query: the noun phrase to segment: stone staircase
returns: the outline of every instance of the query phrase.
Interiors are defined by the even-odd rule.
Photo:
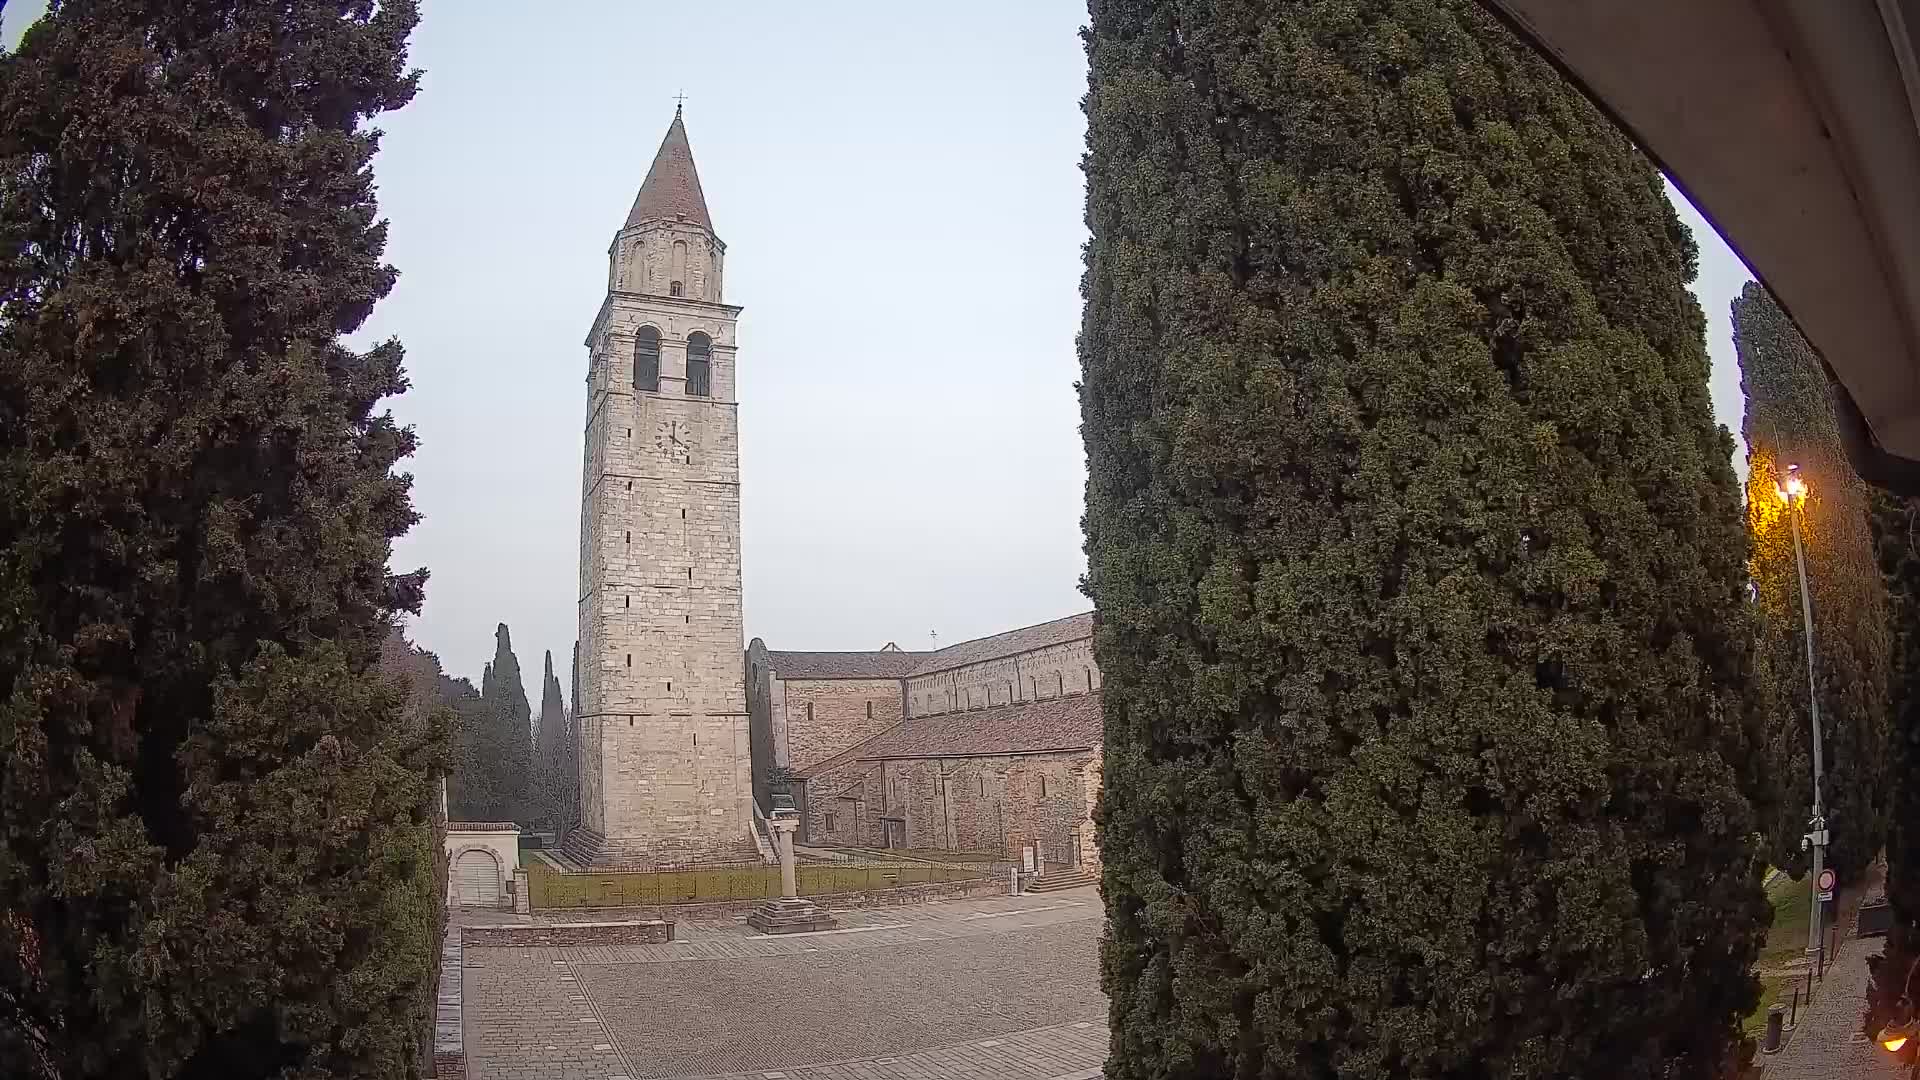
[[[1084,867],[1068,867],[1056,866],[1047,868],[1043,873],[1029,882],[1022,891],[1031,894],[1047,893],[1085,887],[1098,884],[1099,876]]]

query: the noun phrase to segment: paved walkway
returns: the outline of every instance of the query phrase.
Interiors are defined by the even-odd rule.
[[[1065,1025],[1035,1029],[901,1056],[872,1058],[775,1070],[726,1074],[701,1080],[970,1080],[989,1077],[1032,1078],[1036,1080],[1098,1080],[1108,1047],[1106,1024],[1084,1021]]]
[[[1795,1028],[1779,1055],[1759,1055],[1756,1062],[1763,1067],[1762,1080],[1888,1080],[1905,1075],[1861,1030],[1869,981],[1866,957],[1881,950],[1884,938],[1854,938],[1858,895],[1848,899],[1840,917],[1841,939],[1810,1004],[1803,1007]],[[1869,888],[1877,887],[1880,868],[1870,870]]]
[[[465,1046],[471,1080],[711,1080],[965,1080],[994,1077],[1060,1080],[1097,1077],[1106,1052],[1105,1008],[1094,960],[1103,911],[1092,888],[1037,896],[988,898],[839,913],[839,930],[775,937],[750,936],[732,915],[681,925],[672,944],[566,948],[466,948],[463,953]]]

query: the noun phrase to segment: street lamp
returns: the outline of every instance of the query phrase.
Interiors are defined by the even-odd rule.
[[[1916,1017],[1914,1003],[1911,993],[1914,974],[1920,971],[1920,957],[1911,963],[1900,996],[1880,1030],[1874,1035],[1874,1041],[1897,1062],[1909,1063],[1916,1059],[1916,1035],[1920,1035],[1920,1017]]]
[[[1796,464],[1789,464],[1784,484],[1776,486],[1776,494],[1787,507],[1794,545],[1807,653],[1813,772],[1811,831],[1803,837],[1803,848],[1811,851],[1810,891],[1811,907],[1807,953],[1811,964],[1823,968],[1822,905],[1820,883],[1828,834],[1822,799],[1821,786],[1823,775],[1820,718],[1815,677],[1814,641],[1809,592],[1797,507],[1802,515],[1808,490]]]

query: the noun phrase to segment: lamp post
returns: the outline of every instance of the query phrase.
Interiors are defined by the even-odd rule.
[[[1807,656],[1812,749],[1812,801],[1810,831],[1803,837],[1803,846],[1811,855],[1810,902],[1811,906],[1807,954],[1815,968],[1822,966],[1824,947],[1822,924],[1822,903],[1819,886],[1828,838],[1821,788],[1823,773],[1820,717],[1815,677],[1814,638],[1807,576],[1797,507],[1802,515],[1808,490],[1796,464],[1790,464],[1783,485],[1776,486],[1776,494],[1786,504],[1794,544]]]

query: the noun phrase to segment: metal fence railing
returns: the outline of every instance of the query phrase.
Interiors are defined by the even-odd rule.
[[[781,895],[779,867],[762,865],[662,871],[561,872],[537,863],[528,867],[529,902],[536,909],[644,906],[776,898]],[[878,891],[912,885],[984,879],[986,868],[919,863],[858,864],[802,864],[796,868],[796,882],[800,896]]]

